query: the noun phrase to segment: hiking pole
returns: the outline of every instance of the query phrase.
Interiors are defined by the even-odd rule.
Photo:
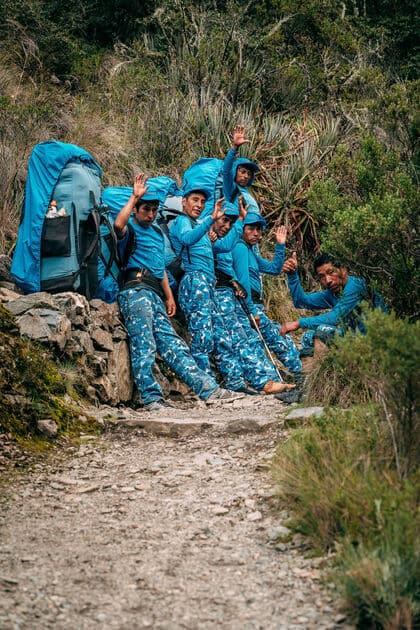
[[[278,368],[276,364],[273,356],[260,330],[255,318],[250,309],[245,299],[241,296],[237,296],[241,306],[250,320],[260,339],[263,345],[265,351],[267,355],[274,367],[280,382],[283,382],[283,379]]]

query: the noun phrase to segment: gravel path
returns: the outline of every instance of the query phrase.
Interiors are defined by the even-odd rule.
[[[349,628],[330,593],[320,586],[325,559],[308,559],[305,542],[299,535],[279,542],[288,513],[278,507],[268,465],[276,443],[287,435],[282,418],[283,405],[266,396],[229,406],[170,411],[164,428],[152,414],[120,412],[114,419],[116,426],[98,438],[85,437],[80,446],[33,468],[12,481],[10,494],[2,501],[0,523],[0,626],[1,630],[77,629],[236,630],[275,630]],[[142,428],[121,425],[141,423],[148,420]],[[110,410],[98,410],[99,415],[107,415]]]

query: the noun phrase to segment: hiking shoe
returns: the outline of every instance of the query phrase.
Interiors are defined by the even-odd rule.
[[[243,386],[233,391],[243,393],[246,395],[250,395],[252,396],[256,395],[260,395],[260,392],[257,390],[251,387],[247,386]]]
[[[171,405],[167,402],[163,400],[156,400],[149,403],[144,406],[144,410],[149,411],[156,411],[163,410],[168,408],[172,408],[172,405]]]
[[[235,400],[243,398],[245,395],[244,393],[232,391],[219,387],[213,391],[211,395],[204,401],[209,404],[219,402],[231,402]]]
[[[278,394],[282,392],[285,392],[295,387],[295,385],[282,382],[269,380],[263,387],[262,391],[267,394]]]
[[[302,348],[299,353],[300,358],[305,357],[313,357],[314,355],[314,349],[313,347],[311,348]]]
[[[302,399],[303,394],[302,390],[298,388],[292,389],[275,395],[275,398],[287,404],[298,403]]]

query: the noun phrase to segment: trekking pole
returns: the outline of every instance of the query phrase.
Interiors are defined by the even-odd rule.
[[[283,382],[283,379],[278,368],[276,364],[273,356],[260,330],[255,318],[250,309],[245,299],[239,296],[237,296],[240,303],[243,309],[253,325],[263,345],[265,351],[267,355],[274,367],[280,382]]]

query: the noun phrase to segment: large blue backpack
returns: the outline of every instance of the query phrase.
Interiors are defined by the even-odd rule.
[[[11,271],[17,285],[27,294],[42,290],[54,293],[66,291],[77,291],[89,299],[95,296],[98,283],[97,269],[100,250],[99,237],[100,213],[98,209],[100,202],[102,169],[88,152],[78,146],[52,140],[35,145],[29,160],[24,203],[17,241],[13,257]],[[57,202],[58,216],[47,217],[47,210],[52,199]]]
[[[222,174],[223,160],[216,158],[201,158],[189,166],[183,174],[182,183],[183,190],[186,192],[194,190],[202,190],[207,193],[207,198],[205,206],[200,218],[204,218],[213,212],[215,202],[223,195],[223,179]]]

